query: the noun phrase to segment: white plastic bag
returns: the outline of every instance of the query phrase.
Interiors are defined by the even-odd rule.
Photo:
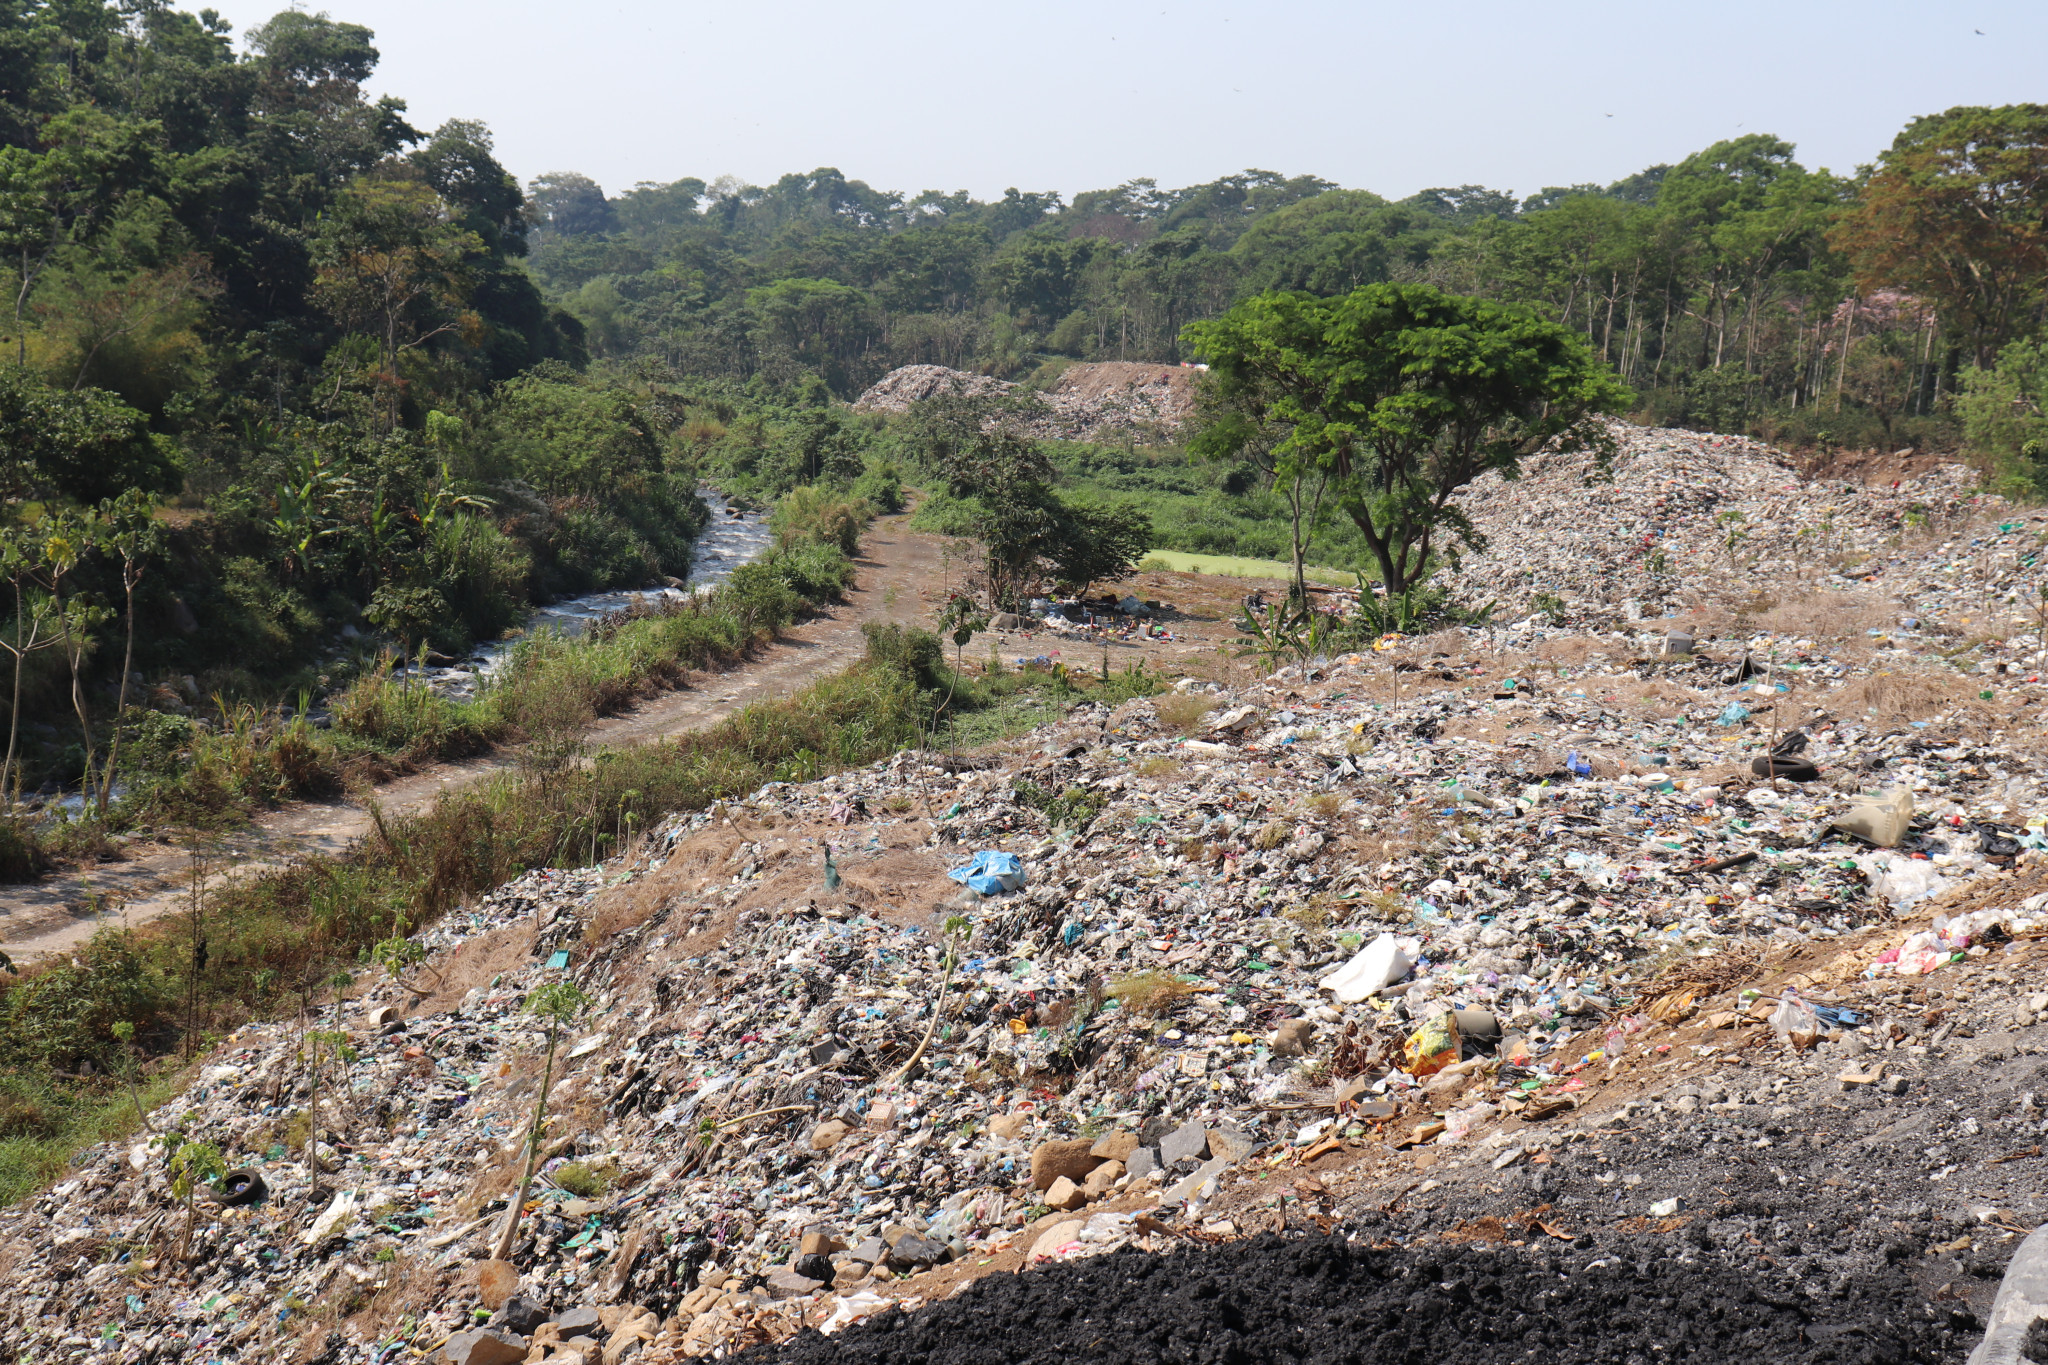
[[[1320,988],[1332,991],[1340,1002],[1352,1004],[1365,1000],[1387,985],[1399,980],[1411,970],[1413,961],[1393,934],[1383,933],[1362,948],[1342,967],[1321,979]]]
[[[1777,1008],[1770,1017],[1771,1026],[1779,1039],[1803,1050],[1815,1045],[1821,1030],[1817,1013],[1794,992],[1787,991]]]

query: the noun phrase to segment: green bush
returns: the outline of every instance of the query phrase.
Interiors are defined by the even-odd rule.
[[[2003,348],[1992,370],[1972,368],[1962,374],[1962,391],[1955,404],[1970,451],[1989,460],[2001,473],[2033,479],[2037,487],[2048,487],[2048,344],[2020,340]]]
[[[831,545],[848,557],[857,553],[862,530],[872,516],[872,507],[857,498],[847,498],[813,486],[792,489],[778,504],[770,520],[782,547],[790,548],[807,543]]]
[[[794,619],[801,605],[800,597],[788,584],[777,569],[770,563],[758,561],[737,568],[720,591],[720,605],[731,612],[741,623],[743,634],[751,636],[755,631],[776,629]]]
[[[894,461],[886,458],[878,458],[870,461],[860,476],[851,485],[850,494],[883,514],[899,513],[905,505],[903,494],[901,471]]]
[[[461,649],[478,639],[495,639],[520,621],[531,595],[532,558],[526,547],[483,517],[459,516],[441,520],[433,530],[428,559],[434,576],[445,585],[443,595],[455,619],[433,634],[437,644],[450,649]]]
[[[845,553],[833,545],[808,543],[775,554],[767,562],[783,584],[800,597],[814,603],[836,601],[842,597],[852,578],[852,566]]]

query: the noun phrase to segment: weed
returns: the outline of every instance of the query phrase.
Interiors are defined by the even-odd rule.
[[[1099,792],[1073,785],[1057,795],[1046,788],[1026,780],[1021,780],[1012,787],[1012,796],[1020,804],[1040,812],[1054,828],[1076,828],[1098,815],[1106,803],[1106,798]]]
[[[1176,693],[1160,698],[1154,707],[1161,726],[1186,734],[1216,707],[1217,703],[1211,696],[1193,693]]]
[[[1291,831],[1285,823],[1276,820],[1267,822],[1256,832],[1251,841],[1256,848],[1262,851],[1269,851],[1280,846],[1289,838]]]
[[[596,1199],[609,1192],[619,1181],[621,1173],[616,1165],[608,1162],[597,1163],[569,1162],[552,1172],[552,1180],[560,1188],[581,1198]]]
[[[1122,1007],[1139,1014],[1160,1017],[1170,1012],[1183,1000],[1197,992],[1193,985],[1167,973],[1148,971],[1113,979],[1107,987],[1107,995],[1118,1000]]]
[[[1308,797],[1303,803],[1306,809],[1315,816],[1325,819],[1331,819],[1337,816],[1343,805],[1344,799],[1340,794],[1332,792],[1316,794]]]
[[[1175,759],[1159,756],[1145,759],[1136,767],[1139,775],[1148,778],[1163,780],[1171,779],[1182,770],[1182,764]]]

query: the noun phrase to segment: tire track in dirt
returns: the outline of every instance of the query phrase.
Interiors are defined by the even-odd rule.
[[[624,713],[599,719],[584,735],[592,748],[636,744],[713,725],[749,704],[789,694],[855,661],[863,653],[862,624],[872,621],[914,623],[935,609],[943,596],[942,539],[906,530],[908,514],[879,518],[867,532],[848,599],[785,631],[742,666],[729,672],[697,675],[688,686],[641,702]],[[18,962],[72,949],[106,923],[139,925],[188,906],[196,865],[188,845],[131,844],[122,859],[54,875],[31,885],[0,888],[0,949]],[[203,875],[208,889],[307,856],[341,854],[373,828],[367,808],[347,800],[298,803],[261,814],[250,826],[213,840]],[[375,797],[388,813],[410,813],[428,808],[442,796],[517,767],[517,750],[505,749],[478,758],[435,764],[376,788]]]

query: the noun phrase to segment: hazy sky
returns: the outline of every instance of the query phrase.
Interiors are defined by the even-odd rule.
[[[1797,143],[1802,162],[1845,172],[1872,159],[1910,117],[1955,106],[2047,100],[2048,5],[2035,0],[1905,4],[1870,0],[1637,0],[1634,4],[1282,0],[1253,4],[1041,0],[1026,5],[665,0],[332,0],[328,14],[372,27],[384,59],[373,88],[407,99],[414,124],[428,130],[447,117],[482,118],[495,131],[500,159],[523,180],[554,169],[585,172],[615,194],[637,182],[732,174],[757,183],[826,165],[885,190],[1083,190],[1145,176],[1176,187],[1253,166],[1401,196],[1427,186],[1477,183],[1526,194],[1547,185],[1610,181],[1742,132],[1769,131]],[[281,7],[272,0],[210,0],[242,33]]]

